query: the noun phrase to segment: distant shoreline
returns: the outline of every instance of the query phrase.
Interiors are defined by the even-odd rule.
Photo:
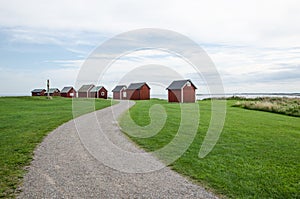
[[[223,97],[227,98],[232,97],[243,97],[247,98],[266,97],[296,97],[296,98],[300,97],[300,93],[282,93],[284,92],[276,93],[246,93],[243,92],[239,93],[234,93],[216,94],[208,94],[200,93],[196,94],[197,101],[198,100],[209,98],[216,98]],[[27,97],[32,95],[20,94],[0,94],[0,97]],[[151,94],[151,98],[167,99],[167,94]],[[107,97],[111,97],[113,96],[109,96]]]
[[[298,98],[300,97],[300,93],[227,93],[225,94],[196,94],[196,96],[197,100],[201,100],[209,98],[223,98],[238,97],[252,99],[260,97],[281,97],[294,98]]]
[[[197,96],[210,95],[214,96],[215,95],[231,95],[235,96],[238,95],[271,95],[286,96],[300,96],[300,93],[226,93],[224,94],[196,94]]]

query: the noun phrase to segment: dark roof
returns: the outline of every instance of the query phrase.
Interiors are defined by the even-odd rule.
[[[127,90],[139,90],[142,86],[146,84],[149,89],[151,88],[144,82],[140,82],[142,83],[132,83],[128,86]]]
[[[35,89],[30,92],[38,92],[47,91],[44,89]]]
[[[188,82],[190,82],[195,88],[196,89],[198,88],[190,81],[192,80],[187,79],[189,80],[181,80],[173,81],[169,86],[168,88],[167,86],[167,90],[176,90],[180,89]]]
[[[59,92],[61,91],[57,88],[50,88],[49,91],[49,93]],[[47,90],[46,93],[48,93]]]
[[[114,92],[120,92],[124,87],[127,88],[126,85],[118,85],[111,91]]]
[[[87,92],[92,88],[95,86],[92,84],[88,84],[90,85],[82,85],[82,87],[77,91],[80,92]]]
[[[67,93],[74,87],[69,86],[71,87],[64,87],[61,91],[61,93]]]
[[[102,87],[105,88],[102,86],[95,86],[97,87],[93,87],[90,91],[91,92],[95,92],[99,91]]]

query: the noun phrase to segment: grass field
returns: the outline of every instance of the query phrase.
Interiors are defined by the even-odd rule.
[[[0,97],[0,122],[1,120],[0,130],[0,197],[14,197],[14,191],[20,183],[25,172],[24,167],[29,164],[33,156],[33,151],[38,144],[42,141],[43,137],[53,130],[57,127],[73,118],[72,111],[72,99],[55,97],[51,100],[48,100],[44,97]],[[111,101],[97,99],[95,102],[95,108],[100,109],[111,105]],[[75,113],[77,116],[94,110],[94,106],[92,108],[78,111],[80,112]],[[84,103],[89,99],[80,99]]]
[[[199,150],[210,121],[211,111],[210,101],[199,101],[200,111],[200,124],[197,135],[188,150],[177,161],[170,165],[172,169],[197,181],[203,185],[213,190],[218,194],[224,195],[230,198],[300,198],[300,118],[266,112],[243,109],[231,106],[238,101],[232,100],[227,100],[227,112],[225,125],[219,140],[217,144],[209,155],[202,159],[198,158]],[[137,101],[135,106],[130,109],[130,115],[138,125],[144,126],[150,123],[149,112],[149,108],[154,104],[160,104],[165,108],[168,115],[166,123],[163,129],[155,136],[148,138],[140,138],[130,137],[147,151],[154,151],[164,146],[172,140],[176,134],[180,121],[180,108],[178,104],[170,104],[163,100],[151,100],[149,101]],[[121,127],[126,125],[126,117],[124,115],[120,120]]]

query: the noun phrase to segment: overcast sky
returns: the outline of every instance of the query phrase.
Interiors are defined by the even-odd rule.
[[[60,88],[69,85],[75,85],[76,78],[81,66],[93,51],[104,42],[118,34],[136,29],[147,28],[156,28],[172,30],[188,37],[194,41],[205,50],[214,63],[220,74],[226,92],[300,92],[300,0],[242,0],[178,1],[174,0],[168,1],[120,1],[89,1],[85,0],[79,1],[70,0],[38,1],[28,0],[24,1],[0,0],[0,95],[29,95],[32,89],[45,87],[47,78],[51,79],[51,86]],[[120,67],[127,68],[131,70],[135,67],[150,64],[179,67],[175,70],[185,78],[190,78],[198,84],[198,93],[206,92],[201,86],[201,81],[191,74],[196,73],[176,56],[158,50],[135,52],[122,57],[107,71],[107,77],[100,82],[110,90],[123,78],[114,74],[121,71]]]

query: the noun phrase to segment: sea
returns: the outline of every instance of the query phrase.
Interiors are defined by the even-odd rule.
[[[227,98],[232,97],[241,97],[250,99],[253,98],[253,99],[259,97],[279,97],[296,98],[300,98],[300,93],[227,93],[225,94],[196,94],[196,96],[197,100],[201,100],[211,98],[219,98],[223,97]],[[151,98],[167,99],[167,94],[152,94],[151,92]],[[0,97],[11,96],[30,96],[27,94],[6,94],[1,94],[0,92]],[[107,97],[111,97],[113,96],[109,96]]]
[[[226,97],[224,98],[236,97],[240,97],[250,99],[252,99],[260,97],[279,97],[296,98],[300,98],[300,93],[228,93],[224,94],[196,94],[197,101],[198,100],[202,100],[212,98],[221,98]],[[159,94],[151,94],[151,98],[167,99],[167,95]]]

